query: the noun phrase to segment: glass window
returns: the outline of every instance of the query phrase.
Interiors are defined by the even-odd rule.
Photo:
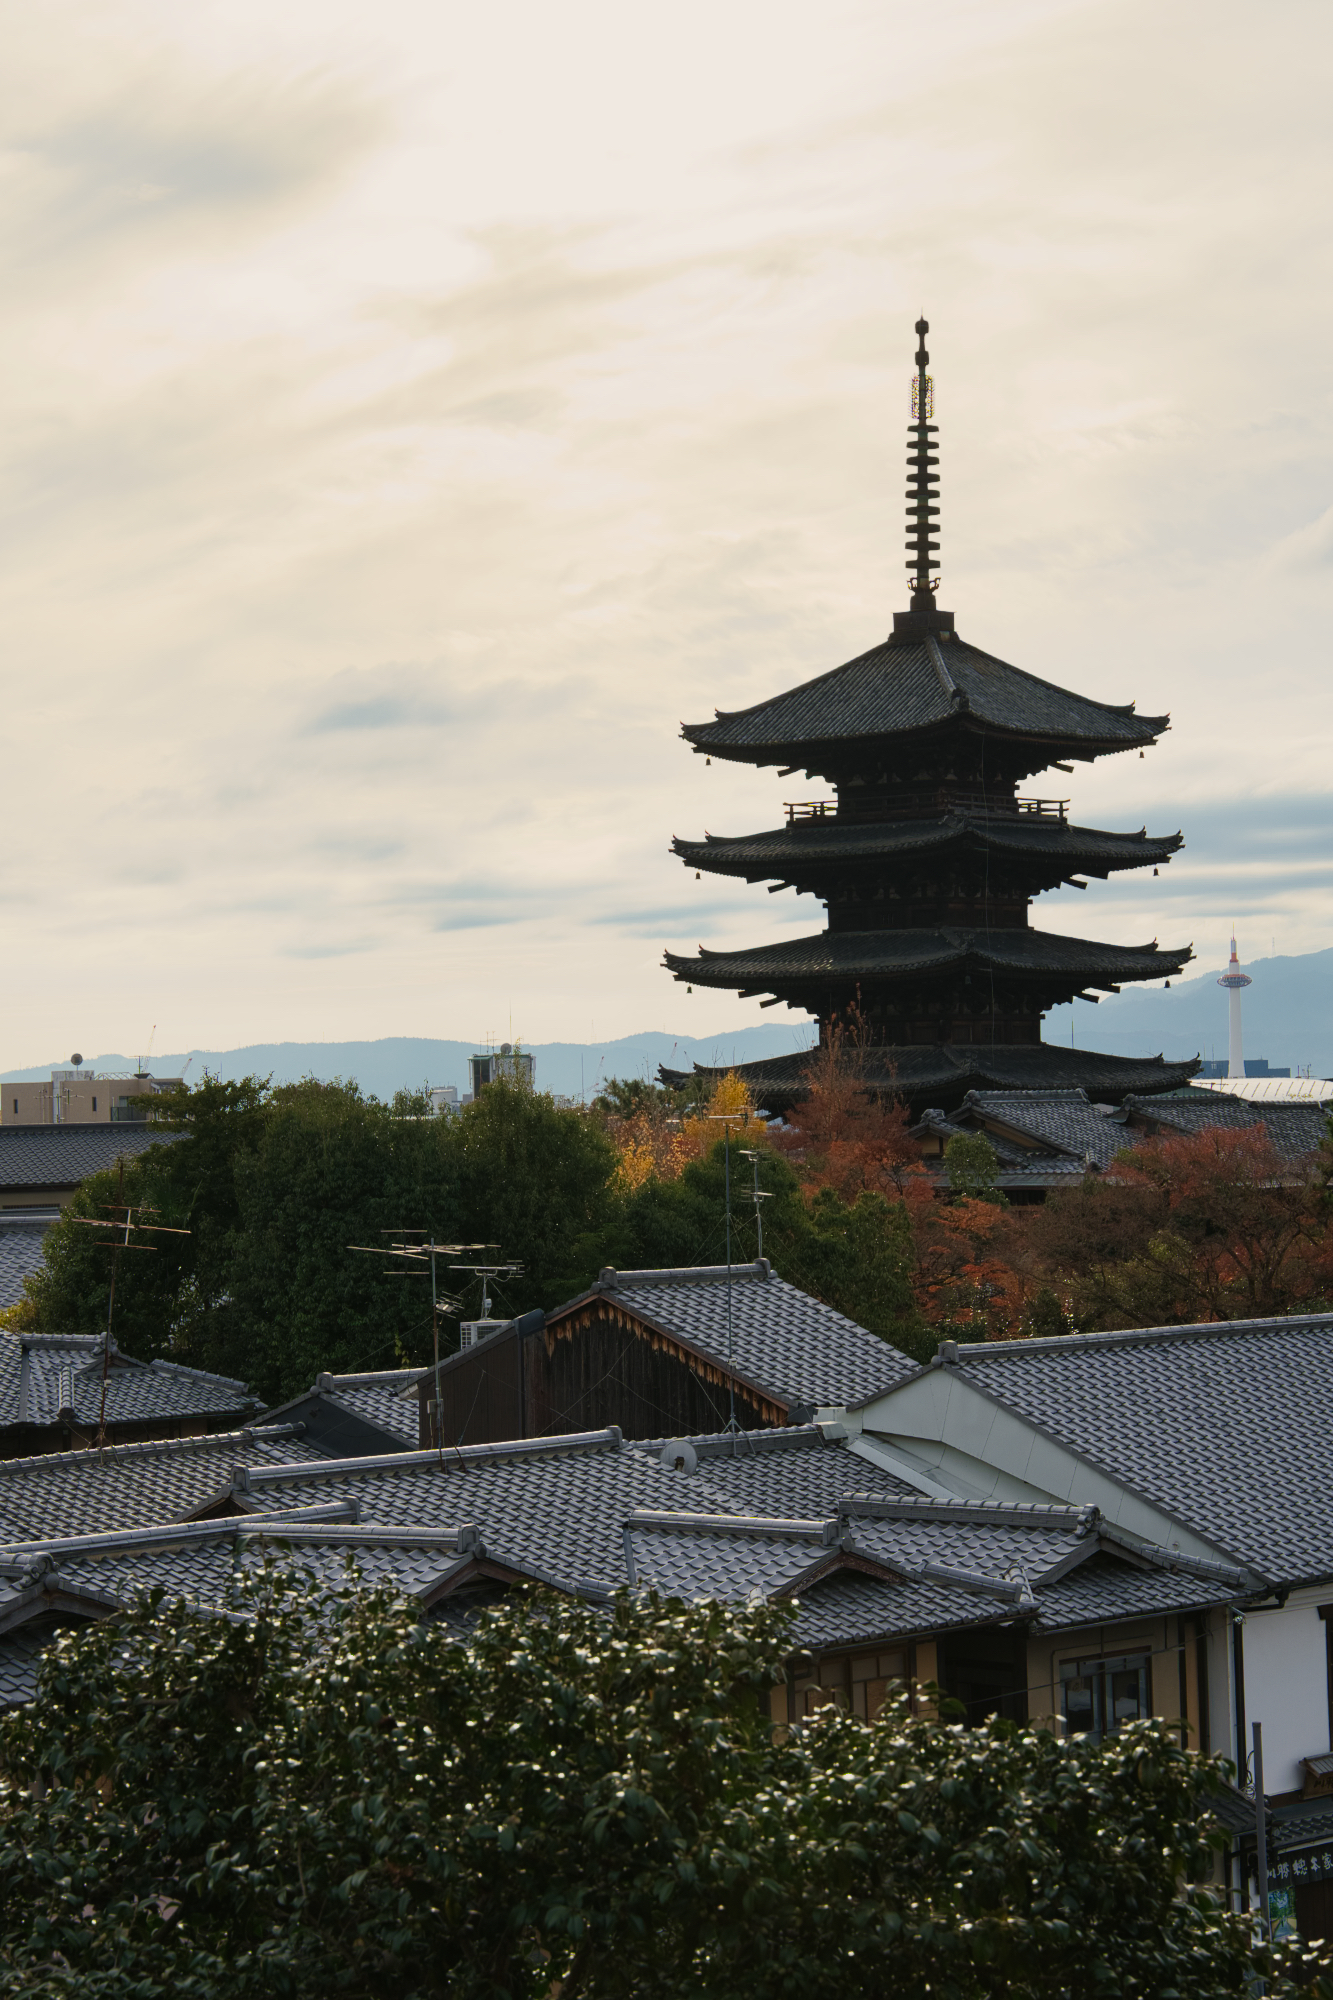
[[[1149,1715],[1149,1656],[1145,1653],[1062,1663],[1061,1672],[1061,1708],[1067,1734],[1085,1733],[1098,1737],[1115,1730],[1123,1723]]]

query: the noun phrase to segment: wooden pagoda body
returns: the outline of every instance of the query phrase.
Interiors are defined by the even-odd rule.
[[[682,729],[697,755],[804,773],[831,795],[787,806],[785,825],[752,835],[675,840],[674,850],[691,869],[815,894],[827,908],[823,931],[778,943],[665,960],[677,981],[725,989],[814,1015],[824,1038],[836,1022],[853,1022],[870,1045],[872,1078],[916,1103],[947,1104],[979,1084],[1017,1088],[1082,1087],[1100,1101],[1181,1085],[1198,1067],[1055,1048],[1041,1041],[1042,1016],[1056,1004],[1175,975],[1192,959],[1190,947],[1120,946],[1038,930],[1029,921],[1033,897],[1045,891],[1134,868],[1164,866],[1183,843],[1180,834],[1117,833],[1073,825],[1064,800],[1027,796],[1022,789],[1039,772],[1151,747],[1169,720],[1098,702],[1019,670],[964,640],[933,600],[933,437],[926,404],[912,427],[913,608],[896,616],[891,637],[841,667],[748,709]],[[765,1103],[777,1111],[801,1095],[801,1058],[749,1066]]]

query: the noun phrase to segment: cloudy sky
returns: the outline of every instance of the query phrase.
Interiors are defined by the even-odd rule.
[[[819,673],[878,640],[903,604],[902,473],[914,317],[927,312],[943,444],[943,592],[964,636],[1043,676],[1174,717],[1158,750],[1059,782],[1085,823],[1186,831],[1187,849],[1162,877],[1043,899],[1047,927],[1222,956],[1233,916],[1247,957],[1330,944],[1333,239],[1328,128],[1333,28],[1327,4],[1109,0],[678,0],[668,9],[610,0],[354,0],[5,2],[0,219],[6,306],[0,325],[4,779],[0,786],[1,1064],[85,1049],[204,1046],[397,1034],[588,1039],[653,1027],[694,1034],[776,1015],[674,986],[658,966],[663,946],[749,944],[822,926],[817,903],[695,880],[667,855],[670,834],[774,825],[794,783],[694,759],[677,727]]]

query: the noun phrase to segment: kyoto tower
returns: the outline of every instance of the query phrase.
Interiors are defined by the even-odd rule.
[[[1253,981],[1239,969],[1236,940],[1233,932],[1231,940],[1230,962],[1227,972],[1219,977],[1217,983],[1229,992],[1229,1046],[1228,1079],[1243,1079],[1245,1075],[1242,1045],[1241,991]]]

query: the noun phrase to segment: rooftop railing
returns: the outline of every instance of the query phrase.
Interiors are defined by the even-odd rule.
[[[909,803],[868,802],[854,806],[837,798],[784,803],[788,826],[834,820],[849,824],[928,818],[950,810],[971,818],[1016,819],[1036,819],[1060,824],[1067,823],[1068,800],[1024,797],[995,801],[941,794],[929,799],[918,799]]]

